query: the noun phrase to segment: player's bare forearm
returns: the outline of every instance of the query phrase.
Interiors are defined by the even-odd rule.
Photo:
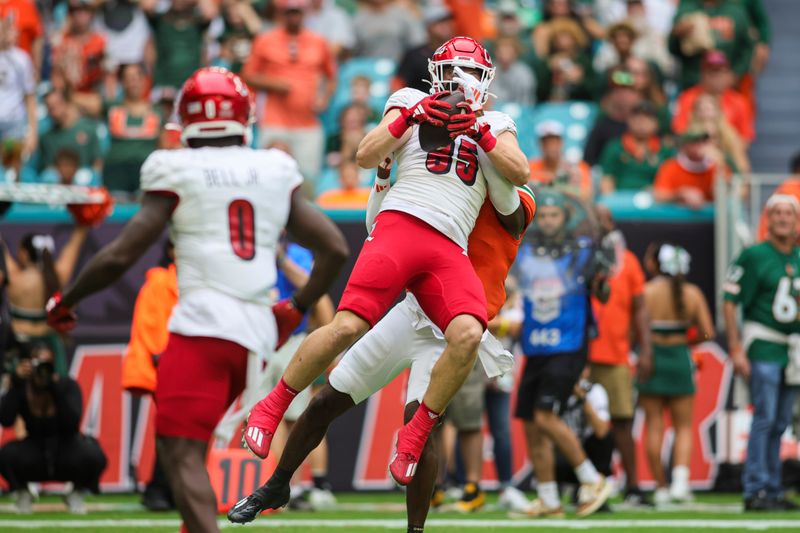
[[[509,215],[504,215],[495,210],[496,215],[501,224],[507,232],[515,238],[519,238],[526,228],[526,219],[524,206],[521,203],[514,212]]]
[[[725,300],[723,304],[723,314],[729,349],[730,350],[737,348],[741,345],[741,341],[738,327],[737,312],[737,305],[733,302]]]
[[[643,296],[636,296],[633,300],[633,313],[637,337],[637,341],[639,346],[639,358],[648,358],[652,357],[651,333],[649,314],[646,307]]]
[[[294,298],[296,303],[301,307],[307,309],[328,291],[349,255],[348,245],[342,233],[331,220],[306,200],[299,191],[295,191],[292,197],[292,203],[287,228],[295,241],[314,252],[314,263],[307,283],[295,293]]]
[[[153,194],[145,194],[140,209],[123,229],[119,236],[97,253],[81,271],[74,284],[64,291],[61,302],[70,308],[87,296],[99,291],[113,283],[127,271],[161,235],[166,227],[177,199],[173,197]]]
[[[68,241],[61,251],[55,264],[55,268],[59,281],[62,286],[68,282],[72,275],[83,245],[88,235],[89,231],[89,227],[77,225],[74,229]]]
[[[527,184],[530,176],[530,171],[529,164],[525,155],[520,148],[517,141],[516,135],[508,131],[498,135],[495,147],[487,154],[499,174],[515,185],[520,186]]]
[[[370,131],[359,144],[356,156],[358,165],[363,168],[375,168],[381,163],[398,147],[408,140],[411,134],[411,127],[399,138],[394,137],[390,132],[388,126],[400,116],[400,111],[396,109],[392,109],[385,114],[380,124]]]

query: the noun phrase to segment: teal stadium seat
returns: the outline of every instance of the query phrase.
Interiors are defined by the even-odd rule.
[[[529,159],[539,151],[535,130],[536,120],[536,108],[533,106],[525,106],[513,103],[498,103],[494,104],[493,108],[498,111],[508,114],[515,122],[517,126],[517,134],[520,147]]]
[[[598,112],[598,108],[595,104],[583,102],[565,102],[563,103],[546,103],[538,105],[535,109],[535,115],[534,138],[535,136],[535,126],[546,120],[554,120],[560,122],[564,127],[565,132],[564,141],[564,151],[568,160],[577,161],[582,159],[583,149]],[[539,157],[538,141],[536,141],[533,157]]]
[[[327,111],[321,116],[326,135],[336,131],[338,127],[338,118],[341,111],[350,101],[350,87],[352,79],[357,76],[367,76],[372,82],[370,100],[371,107],[380,113],[390,93],[390,83],[396,69],[395,63],[388,59],[364,58],[354,58],[341,65],[339,70],[336,89]]]

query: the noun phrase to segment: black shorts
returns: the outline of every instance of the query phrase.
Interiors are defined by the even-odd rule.
[[[576,352],[571,352],[547,356],[538,356],[526,357],[525,367],[519,385],[515,413],[516,417],[525,420],[532,420],[535,409],[559,412],[561,407],[570,396],[587,362],[587,349],[584,347]]]

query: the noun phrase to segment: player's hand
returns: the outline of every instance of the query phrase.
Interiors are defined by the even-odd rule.
[[[653,364],[652,355],[641,354],[637,361],[637,377],[638,381],[642,383],[646,383],[651,378],[653,369]]]
[[[473,76],[464,72],[460,67],[456,66],[453,71],[453,81],[460,85],[465,95],[466,102],[474,113],[478,113],[482,111],[482,107],[488,93],[488,83],[482,82]]]
[[[464,113],[453,115],[448,124],[451,140],[463,135],[469,137],[474,141],[488,154],[496,145],[497,139],[491,131],[490,125],[485,122],[481,124],[477,122],[477,115],[469,107],[467,103],[463,102],[456,105],[465,111]]]
[[[278,333],[278,338],[276,346],[276,351],[284,345],[291,335],[294,330],[300,325],[304,317],[304,313],[294,305],[292,297],[280,301],[273,305],[272,310],[276,321]]]
[[[744,379],[749,379],[751,374],[751,365],[742,347],[738,346],[730,349],[730,357],[734,367],[734,371]]]
[[[62,304],[62,296],[60,292],[57,292],[49,299],[45,307],[47,314],[47,324],[53,329],[61,333],[65,333],[75,329],[77,322],[77,316],[72,309]]]
[[[450,94],[449,91],[443,91],[425,97],[411,107],[400,110],[401,115],[408,126],[416,124],[428,123],[436,127],[443,127],[448,120],[450,116],[444,111],[452,109],[452,104],[438,99]]]

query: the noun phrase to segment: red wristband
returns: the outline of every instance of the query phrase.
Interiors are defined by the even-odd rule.
[[[388,125],[388,130],[391,135],[395,138],[400,139],[410,126],[406,121],[405,117],[401,113],[393,122]]]
[[[490,151],[494,149],[497,143],[497,139],[491,132],[487,130],[481,137],[477,142],[480,147],[485,153],[489,153]]]

